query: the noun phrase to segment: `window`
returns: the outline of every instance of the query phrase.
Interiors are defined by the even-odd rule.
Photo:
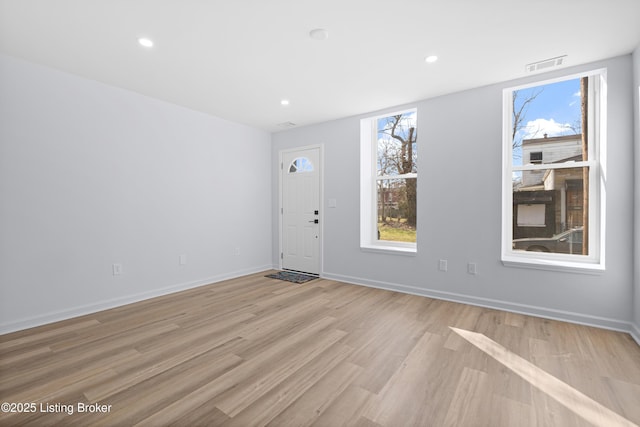
[[[417,141],[417,113],[415,109],[361,120],[361,248],[377,249],[401,252],[415,252],[417,243],[417,160],[418,156]]]
[[[525,265],[537,268],[569,270],[604,270],[604,178],[604,147],[606,131],[606,70],[504,90],[502,261],[507,265]]]
[[[542,152],[540,151],[536,152],[531,152],[529,156],[529,163],[534,164],[538,164],[542,163]]]
[[[311,161],[305,157],[300,157],[293,160],[289,167],[289,173],[296,173],[311,172],[314,170],[313,165]]]

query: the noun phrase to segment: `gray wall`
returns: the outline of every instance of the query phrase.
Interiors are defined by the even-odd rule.
[[[15,330],[271,267],[271,166],[266,160],[270,154],[270,134],[136,94],[5,56],[0,58],[0,332]],[[112,276],[112,263],[123,263],[123,275]],[[187,265],[179,265],[180,254],[187,254]]]
[[[635,148],[634,152],[635,166],[634,168],[635,174],[634,198],[635,202],[634,218],[635,223],[634,232],[635,237],[634,266],[634,304],[634,336],[637,342],[640,343],[640,46],[633,52],[633,67],[634,83],[633,87],[634,99],[634,112]]]
[[[633,140],[631,103],[632,68],[631,55],[588,65],[421,101],[407,107],[418,107],[419,151],[418,254],[414,257],[363,252],[359,248],[359,120],[370,114],[277,133],[272,136],[272,163],[276,164],[280,149],[322,143],[325,151],[323,265],[322,276],[373,286],[624,330],[630,330],[632,317],[633,251],[633,203],[629,196],[633,191]],[[500,260],[501,218],[501,179],[502,89],[515,85],[603,67],[608,67],[608,145],[606,271],[600,274],[564,273],[503,266]],[[277,212],[278,170],[272,172],[274,202],[273,229],[273,263],[277,265],[279,225]],[[465,271],[467,262],[478,263],[478,275],[471,275]],[[440,258],[448,260],[448,272],[437,271]],[[337,208],[326,208],[329,197],[337,200]]]
[[[640,52],[582,67],[416,102],[420,118],[419,251],[416,257],[367,253],[359,250],[359,118],[354,117],[278,133],[274,135],[0,54],[0,333],[15,330],[264,269],[278,265],[278,157],[281,149],[317,144],[325,145],[323,276],[351,282],[625,330],[635,321],[636,339],[640,330],[640,267],[633,260],[633,203],[628,194],[635,194],[636,212],[640,212],[640,174],[634,175],[633,136],[634,122],[636,147],[640,144],[638,112],[630,108],[640,86]],[[500,261],[502,88],[602,66],[609,70],[607,236],[607,271],[596,275],[562,273],[504,267]],[[478,262],[478,275],[466,274],[466,262]],[[440,257],[449,260],[449,272],[436,270]],[[123,275],[112,276],[112,263],[123,263]],[[188,265],[178,266],[178,255],[187,254]],[[640,149],[635,149],[635,171],[640,167]],[[636,215],[635,245],[640,248],[639,228]],[[337,199],[337,208],[325,208],[329,198]]]

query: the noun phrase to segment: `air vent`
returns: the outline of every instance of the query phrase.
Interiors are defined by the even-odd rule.
[[[526,65],[526,71],[530,73],[545,70],[550,68],[557,67],[562,65],[566,59],[567,55],[557,57],[529,64]]]
[[[278,127],[286,129],[291,128],[296,126],[296,124],[291,122],[285,122],[277,124]]]

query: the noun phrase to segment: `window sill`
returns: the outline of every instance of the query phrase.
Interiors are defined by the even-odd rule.
[[[366,252],[377,253],[381,253],[394,255],[411,256],[416,256],[417,252],[417,247],[413,246],[403,246],[381,245],[375,245],[371,244],[369,245],[361,245],[361,251]]]
[[[532,258],[509,255],[503,255],[502,260],[503,265],[507,267],[522,268],[527,268],[541,270],[554,271],[595,275],[601,274],[605,271],[605,267],[603,263],[597,263],[581,262],[562,260],[555,260],[536,258]]]

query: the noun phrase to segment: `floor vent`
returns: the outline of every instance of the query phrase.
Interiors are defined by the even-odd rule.
[[[526,65],[526,71],[530,73],[548,69],[550,68],[557,67],[563,65],[566,59],[567,55],[558,57],[552,58],[537,62]]]

